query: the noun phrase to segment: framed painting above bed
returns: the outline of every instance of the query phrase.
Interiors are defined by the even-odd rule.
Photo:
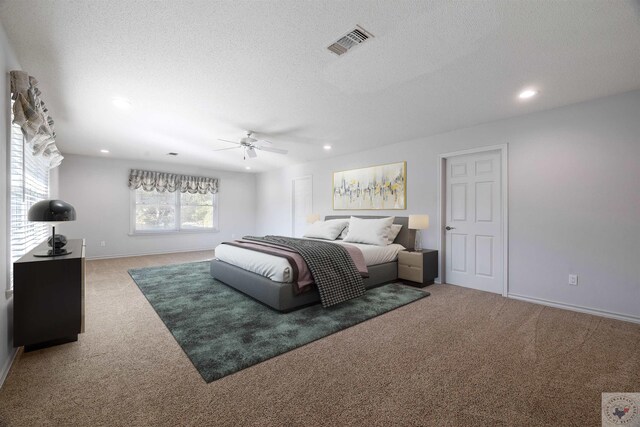
[[[333,210],[402,210],[406,209],[406,161],[397,163],[387,164],[333,173]]]

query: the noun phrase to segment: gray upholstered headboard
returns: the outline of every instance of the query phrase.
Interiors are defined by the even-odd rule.
[[[415,237],[416,231],[408,228],[408,217],[395,216],[394,224],[402,225],[402,229],[394,241],[394,242],[402,245],[408,250],[413,250],[415,245]],[[339,219],[348,219],[352,216],[354,216],[358,218],[371,219],[387,218],[389,216],[377,216],[357,215],[327,215],[324,220]]]

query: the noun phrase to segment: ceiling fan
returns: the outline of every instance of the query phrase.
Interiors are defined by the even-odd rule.
[[[246,137],[242,138],[239,142],[221,139],[217,140],[229,143],[236,144],[236,146],[232,147],[213,150],[214,151],[224,151],[239,148],[243,148],[243,157],[246,161],[247,156],[252,159],[258,156],[256,150],[271,152],[281,154],[288,154],[287,150],[272,147],[272,142],[265,140],[257,139],[253,137],[253,131],[248,131]]]

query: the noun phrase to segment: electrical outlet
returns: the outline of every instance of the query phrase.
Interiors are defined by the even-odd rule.
[[[569,280],[568,281],[569,285],[576,286],[578,285],[578,275],[574,274],[570,274],[569,276]]]
[[[106,247],[106,241],[100,241],[100,246],[102,247]]]

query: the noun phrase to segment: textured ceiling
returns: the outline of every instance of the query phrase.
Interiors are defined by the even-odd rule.
[[[109,156],[184,163],[221,169],[262,171],[312,159],[347,153],[640,88],[640,7],[636,1],[542,0],[520,1],[371,1],[165,1],[7,0],[0,2],[0,19],[24,69],[39,79],[44,97],[55,120],[59,148],[66,153],[97,155],[102,147],[111,150]],[[240,150],[212,151],[230,146],[216,139],[239,139],[247,128],[291,152],[287,156],[261,152],[259,158],[243,161]],[[357,23],[376,37],[339,58],[325,49]],[[516,94],[530,85],[540,90],[540,96],[527,102],[518,101]],[[111,105],[113,96],[130,97],[133,109],[124,112]],[[334,145],[330,153],[321,149],[324,143]],[[165,156],[171,150],[181,154],[176,159]]]

